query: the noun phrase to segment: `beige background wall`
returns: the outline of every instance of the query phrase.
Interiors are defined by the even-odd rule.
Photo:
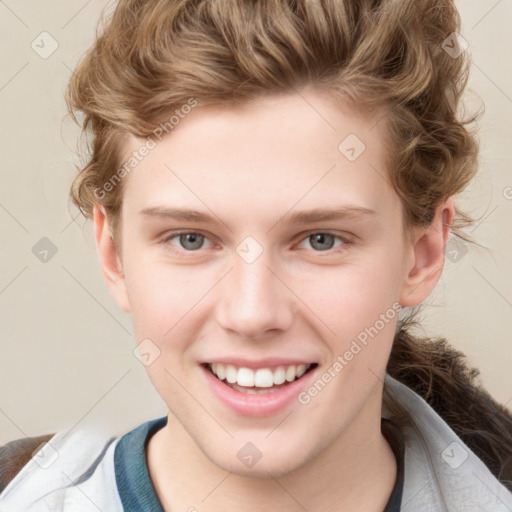
[[[117,308],[101,278],[93,241],[91,224],[68,208],[67,191],[75,172],[73,151],[76,146],[77,128],[68,120],[64,120],[63,90],[74,64],[93,38],[97,17],[106,2],[98,0],[43,1],[7,0],[0,2],[0,28],[2,35],[0,78],[1,146],[0,226],[1,230],[0,275],[0,444],[16,438],[50,432],[80,424],[102,423],[124,432],[149,419],[165,415],[165,406],[151,386],[144,369],[132,353],[135,344],[130,318]],[[484,103],[486,110],[481,122],[482,157],[480,178],[465,196],[464,203],[474,214],[485,214],[485,218],[471,233],[491,251],[451,247],[442,280],[431,298],[425,321],[426,333],[444,335],[467,354],[474,365],[480,368],[484,384],[495,397],[512,408],[512,197],[512,69],[510,65],[512,0],[457,1],[463,18],[463,37],[469,42],[474,61],[470,85],[472,106]],[[48,250],[46,263],[34,255],[42,250]]]

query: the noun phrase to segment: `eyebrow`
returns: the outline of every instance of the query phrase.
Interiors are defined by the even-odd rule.
[[[301,211],[289,214],[285,214],[280,220],[286,217],[289,224],[306,224],[325,221],[363,218],[377,215],[377,211],[362,206],[342,205],[335,208],[326,209],[319,208]],[[168,218],[191,222],[204,223],[212,221],[213,217],[208,214],[195,210],[156,206],[143,209],[139,213],[145,216],[163,218]]]

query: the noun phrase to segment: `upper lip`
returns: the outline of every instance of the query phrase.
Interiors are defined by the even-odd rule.
[[[271,368],[281,366],[289,366],[308,365],[317,363],[313,359],[309,360],[288,358],[278,358],[280,357],[267,358],[256,360],[251,360],[234,357],[225,357],[223,358],[217,357],[212,359],[207,360],[204,364],[215,364],[232,365],[238,368],[243,367],[252,369],[267,368]]]

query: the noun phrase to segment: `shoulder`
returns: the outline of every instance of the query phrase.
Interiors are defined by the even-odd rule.
[[[115,448],[120,437],[114,434],[109,427],[101,425],[89,425],[60,431],[56,433],[12,441],[1,448],[0,470],[2,485],[0,489],[0,510],[24,510],[29,511],[52,510],[89,510],[93,502],[105,512],[119,510],[119,498],[115,481],[114,458]]]
[[[388,374],[386,377],[383,414],[391,418],[399,427],[404,439],[405,451],[403,502],[416,511],[431,510],[434,504],[437,510],[460,510],[460,505],[464,503],[465,511],[505,512],[512,509],[512,494],[492,473],[477,454],[466,444],[439,414],[417,393]]]
[[[396,335],[387,371],[391,376],[421,397],[471,449],[485,464],[496,478],[512,491],[512,413],[501,404],[495,401],[478,380],[479,371],[469,365],[465,355],[450,345],[444,337],[432,338],[414,336],[402,330]]]
[[[36,452],[56,434],[51,433],[38,436],[22,438],[11,441],[0,447],[0,493],[6,488],[9,483],[16,475],[29,461],[32,457],[34,452]]]

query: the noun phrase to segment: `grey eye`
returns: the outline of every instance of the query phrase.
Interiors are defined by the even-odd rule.
[[[192,250],[199,249],[204,241],[205,236],[198,233],[187,233],[179,235],[179,241],[182,247],[186,249]]]
[[[317,248],[322,251],[323,250],[328,250],[334,248],[334,241],[336,237],[330,234],[326,233],[316,233],[309,236],[309,240],[313,248]]]

